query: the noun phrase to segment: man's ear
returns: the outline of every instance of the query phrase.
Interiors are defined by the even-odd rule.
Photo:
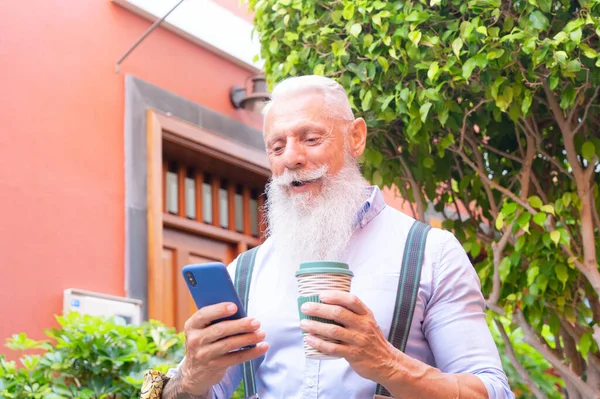
[[[357,158],[361,156],[363,153],[366,145],[367,129],[366,123],[363,118],[358,118],[353,121],[351,125],[348,133],[349,143],[349,148],[352,155]]]

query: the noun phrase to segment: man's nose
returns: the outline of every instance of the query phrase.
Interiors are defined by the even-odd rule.
[[[287,169],[295,169],[300,168],[306,165],[306,155],[304,150],[301,145],[297,143],[292,141],[287,144],[284,151],[283,158],[284,164]]]

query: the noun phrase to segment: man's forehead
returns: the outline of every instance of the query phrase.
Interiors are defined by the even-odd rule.
[[[323,96],[319,93],[314,92],[296,94],[292,94],[280,99],[273,103],[267,114],[265,121],[265,136],[273,132],[278,132],[287,131],[303,127],[324,127],[329,125],[332,121],[327,116],[327,111],[324,106],[324,101]]]

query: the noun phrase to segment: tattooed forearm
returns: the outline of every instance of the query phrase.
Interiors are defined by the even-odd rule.
[[[212,391],[200,395],[192,394],[183,391],[182,384],[181,385],[182,375],[180,371],[172,378],[168,381],[162,393],[162,399],[213,399]]]

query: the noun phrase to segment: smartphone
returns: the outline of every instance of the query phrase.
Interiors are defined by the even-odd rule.
[[[198,309],[207,306],[225,302],[233,302],[237,307],[237,311],[234,315],[213,321],[212,324],[227,320],[234,320],[246,317],[246,313],[243,307],[226,267],[223,263],[215,262],[200,264],[193,264],[185,266],[182,270],[183,276]]]

